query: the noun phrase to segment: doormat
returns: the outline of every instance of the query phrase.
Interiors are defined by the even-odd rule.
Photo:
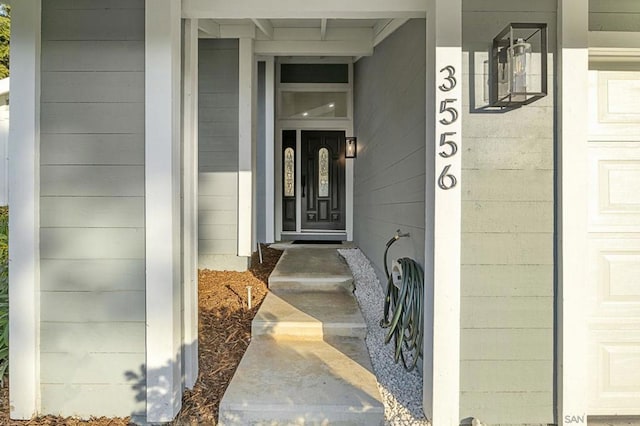
[[[341,245],[343,241],[335,240],[295,240],[291,243],[294,244],[336,244]]]

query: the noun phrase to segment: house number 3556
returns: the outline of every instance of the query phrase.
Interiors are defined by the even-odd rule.
[[[443,126],[448,126],[456,122],[459,116],[458,110],[456,109],[458,98],[445,98],[440,103],[439,113],[441,117],[439,121]],[[448,131],[440,133],[439,146],[443,150],[439,152],[440,157],[445,158],[450,158],[456,155],[458,151],[456,132]],[[455,76],[455,67],[448,65],[440,70],[441,73],[445,73],[442,84],[437,88],[442,92],[448,92],[455,88],[457,84]],[[443,167],[438,179],[438,186],[444,190],[448,190],[456,186],[457,182],[455,175],[449,173],[452,164],[448,164]]]

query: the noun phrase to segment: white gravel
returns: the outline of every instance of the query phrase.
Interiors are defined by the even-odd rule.
[[[355,294],[368,328],[366,342],[378,381],[378,385],[385,407],[385,425],[429,425],[422,410],[422,374],[415,370],[408,372],[403,367],[401,362],[395,364],[393,358],[393,346],[391,342],[387,345],[384,344],[386,329],[382,329],[379,324],[383,315],[384,291],[369,261],[359,249],[338,249],[339,253],[345,258],[353,274],[356,288]]]

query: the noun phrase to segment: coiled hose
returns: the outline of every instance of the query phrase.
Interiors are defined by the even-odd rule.
[[[398,260],[402,273],[402,277],[399,287],[394,284],[393,277],[389,272],[387,258],[388,251],[392,244],[400,238],[410,234],[401,234],[399,230],[394,237],[387,242],[384,254],[384,267],[387,278],[387,290],[384,305],[384,316],[380,323],[381,327],[389,329],[385,339],[385,344],[389,343],[393,337],[394,345],[394,362],[401,360],[404,367],[407,371],[412,371],[423,354],[424,306],[424,274],[420,265],[410,258],[402,258]],[[406,357],[407,353],[412,355],[412,362],[408,365]]]

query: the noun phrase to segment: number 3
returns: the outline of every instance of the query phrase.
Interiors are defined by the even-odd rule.
[[[457,85],[457,81],[455,77],[454,78],[455,73],[455,69],[453,66],[449,65],[441,69],[440,72],[447,72],[448,76],[443,79],[449,84],[443,84],[439,86],[439,89],[444,92],[447,92],[451,90]]]

